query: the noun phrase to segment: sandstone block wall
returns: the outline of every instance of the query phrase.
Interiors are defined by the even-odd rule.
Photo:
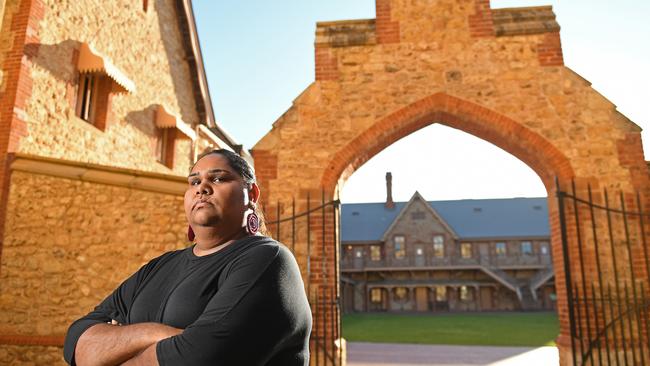
[[[61,342],[70,322],[90,311],[122,281],[149,260],[167,251],[188,246],[185,235],[186,227],[181,194],[176,195],[151,192],[120,186],[87,182],[18,171],[13,171],[11,179],[4,243],[0,268],[0,313],[4,314],[0,327],[0,335],[4,342],[12,335],[28,344],[36,344],[42,339],[48,339],[51,344]],[[36,362],[45,355],[31,358],[26,355],[15,358],[11,355],[22,354],[18,345],[1,345],[0,350],[0,361],[4,358],[16,360],[25,358]]]
[[[39,366],[43,365],[52,366],[66,366],[67,364],[62,357],[62,347],[46,346],[0,346],[0,364],[8,366]]]
[[[42,1],[46,10],[39,24],[38,34],[39,42],[26,44],[26,62],[32,81],[32,90],[23,112],[26,125],[26,135],[21,139],[17,152],[149,171],[170,172],[165,166],[156,162],[153,154],[155,143],[154,118],[155,105],[161,104],[190,124],[199,122],[192,78],[178,24],[175,0],[154,1],[147,12],[139,1],[87,1],[64,3],[57,1]],[[77,56],[80,42],[90,43],[135,83],[135,93],[113,94],[107,128],[102,131],[75,116],[74,107],[77,89]],[[190,140],[177,140],[174,174],[186,175],[192,155]]]

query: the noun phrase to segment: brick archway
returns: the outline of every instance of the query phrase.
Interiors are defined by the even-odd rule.
[[[344,181],[359,167],[382,150],[398,140],[432,123],[440,123],[466,132],[489,142],[514,155],[534,170],[543,182],[548,192],[555,191],[555,178],[567,183],[575,176],[568,158],[544,138],[516,121],[482,106],[442,93],[437,93],[415,102],[383,118],[347,144],[334,155],[324,172],[321,182],[322,187],[333,195],[337,185]]]
[[[273,210],[271,216],[291,214],[291,202],[295,199],[297,213],[306,208],[306,196],[320,197],[322,188],[329,199],[336,197],[338,186],[362,164],[393,142],[432,123],[441,123],[464,131],[496,145],[520,159],[536,172],[547,188],[560,326],[559,346],[561,365],[572,365],[567,299],[560,240],[560,229],[554,179],[558,176],[563,190],[567,191],[573,178],[578,194],[586,194],[588,184],[596,192],[608,189],[625,193],[627,207],[632,210],[636,204],[632,195],[637,191],[643,195],[643,207],[650,207],[650,179],[644,158],[639,127],[617,111],[615,105],[594,90],[589,82],[564,65],[558,25],[551,7],[491,9],[489,0],[432,0],[426,1],[376,0],[376,19],[317,23],[315,50],[315,82],[305,89],[252,150],[263,200],[271,205],[281,202],[290,203]],[[335,249],[328,247],[322,253],[313,253],[308,264],[314,269],[324,254],[328,273],[334,273],[337,267]],[[313,245],[331,242],[334,233],[324,233],[322,228],[309,226]],[[296,247],[297,258],[303,270],[307,268],[306,245],[298,243]],[[312,283],[326,285],[325,276],[313,276]],[[647,273],[646,264],[634,262],[638,273]],[[325,227],[337,227],[332,217],[325,217]],[[317,323],[313,332],[329,337],[320,327]],[[574,255],[568,264],[572,268],[579,266]],[[569,225],[568,230],[572,236],[581,229]],[[596,272],[592,267],[587,273],[590,282]],[[594,200],[602,202],[603,196],[596,194]]]

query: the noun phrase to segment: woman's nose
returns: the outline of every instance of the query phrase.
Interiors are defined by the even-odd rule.
[[[212,192],[208,184],[203,183],[198,186],[195,192],[195,194],[199,195],[206,194],[211,194]]]

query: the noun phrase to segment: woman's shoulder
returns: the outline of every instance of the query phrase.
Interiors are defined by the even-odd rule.
[[[257,255],[274,255],[272,256],[291,254],[291,252],[285,245],[278,241],[270,237],[258,235],[247,238],[250,240],[249,244],[244,252],[248,254]]]
[[[271,262],[275,260],[285,261],[286,259],[294,260],[293,255],[289,249],[282,243],[272,238],[259,235],[242,239],[246,241],[240,247],[239,253],[237,253],[235,261],[247,260],[254,260],[258,262]]]

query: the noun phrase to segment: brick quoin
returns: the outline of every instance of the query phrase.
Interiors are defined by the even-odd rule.
[[[490,6],[490,0],[475,0],[475,13],[467,17],[471,36],[475,38],[482,37],[491,37],[495,36],[495,32],[494,27],[492,13]]]
[[[637,133],[629,133],[623,139],[618,141],[617,144],[618,156],[621,166],[629,169],[633,184],[635,189],[645,195],[650,195],[649,188],[650,190],[649,183],[648,168],[645,162],[641,138],[641,135]],[[641,192],[645,188],[646,191]]]
[[[268,192],[269,184],[271,180],[277,179],[278,161],[277,154],[269,151],[257,149],[259,150],[251,150],[251,155],[253,156],[255,163],[255,172],[258,185],[260,188],[262,205],[266,205],[265,192]],[[267,216],[268,221],[272,221],[274,216]],[[271,215],[271,211],[264,213]],[[271,202],[267,203],[271,205]],[[268,210],[270,207],[266,207]]]
[[[537,49],[538,57],[540,66],[564,66],[563,56],[559,32],[554,32],[552,33],[546,33],[544,36],[543,41],[538,44]]]
[[[399,22],[392,20],[391,13],[391,0],[376,0],[376,31],[377,43],[381,44],[394,43],[398,43],[400,40],[400,29]]]
[[[337,80],[339,76],[338,65],[338,61],[331,48],[323,45],[317,45],[315,48],[315,80],[319,81],[330,80]]]
[[[5,13],[5,19],[11,19],[10,31],[13,35],[13,44],[7,53],[2,68],[5,72],[5,89],[0,95],[0,222],[5,223],[11,174],[10,168],[13,161],[21,139],[27,135],[26,120],[27,116],[25,111],[27,102],[31,95],[33,81],[31,77],[29,57],[35,57],[38,52],[38,47],[26,47],[26,45],[37,45],[40,41],[38,37],[39,23],[43,18],[45,9],[41,0],[22,0],[16,12],[9,18]],[[46,345],[61,346],[63,342],[63,337],[49,337],[9,335],[0,334],[0,344],[23,345]],[[2,252],[4,241],[4,224],[0,228],[0,264],[2,260]]]
[[[2,66],[5,72],[5,89],[0,95],[0,185],[0,221],[5,223],[8,195],[8,189],[10,178],[10,166],[13,159],[13,154],[17,151],[20,140],[28,134],[25,121],[25,112],[27,101],[31,97],[32,81],[30,70],[30,64],[28,56],[34,56],[38,51],[37,47],[26,48],[26,44],[39,44],[38,36],[39,22],[44,16],[45,9],[41,0],[22,0],[16,12],[10,17],[5,13],[5,19],[10,19],[10,31],[13,35],[13,43]],[[0,260],[1,262],[4,233],[4,225],[0,229]]]

